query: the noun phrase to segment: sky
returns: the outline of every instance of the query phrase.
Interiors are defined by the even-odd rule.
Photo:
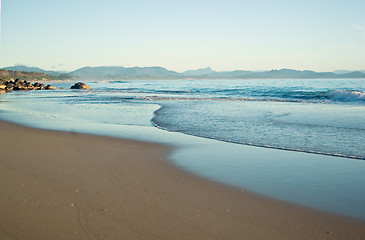
[[[365,0],[309,0],[305,1],[263,0],[248,1],[244,0],[186,0],[182,1],[166,0],[46,0],[1,0],[1,34],[0,67],[19,65],[35,66],[48,70],[65,70],[69,71],[86,66],[162,66],[170,70],[181,72],[186,70],[208,67],[218,71],[241,70],[266,70],[286,68],[301,70],[328,71],[341,70],[365,70]]]

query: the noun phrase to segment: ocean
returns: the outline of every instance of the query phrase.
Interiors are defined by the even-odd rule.
[[[0,118],[33,127],[96,134],[147,141],[157,142],[174,146],[170,159],[175,164],[198,175],[239,188],[251,191],[271,197],[365,220],[365,79],[264,79],[236,80],[220,79],[218,80],[145,80],[123,81],[91,81],[85,82],[94,89],[90,91],[58,90],[52,91],[14,92],[0,95]],[[53,82],[59,88],[69,89],[74,82]]]

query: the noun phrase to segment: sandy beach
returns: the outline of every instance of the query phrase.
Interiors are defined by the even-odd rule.
[[[97,136],[33,129],[5,122],[0,122],[0,217],[0,239],[49,239],[231,239],[361,239],[365,239],[365,222],[338,216],[274,200],[206,180],[186,172],[172,165],[167,158],[171,150],[168,146]]]

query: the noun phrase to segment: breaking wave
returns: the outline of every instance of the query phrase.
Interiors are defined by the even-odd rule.
[[[358,91],[344,90],[333,90],[335,91],[331,91],[328,93],[329,99],[336,101],[351,102],[365,101],[365,92]]]

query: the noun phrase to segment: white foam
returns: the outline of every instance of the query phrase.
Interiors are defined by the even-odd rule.
[[[333,100],[346,101],[350,102],[361,101],[365,101],[365,93],[360,91],[342,90],[334,90],[329,93],[329,98]]]

